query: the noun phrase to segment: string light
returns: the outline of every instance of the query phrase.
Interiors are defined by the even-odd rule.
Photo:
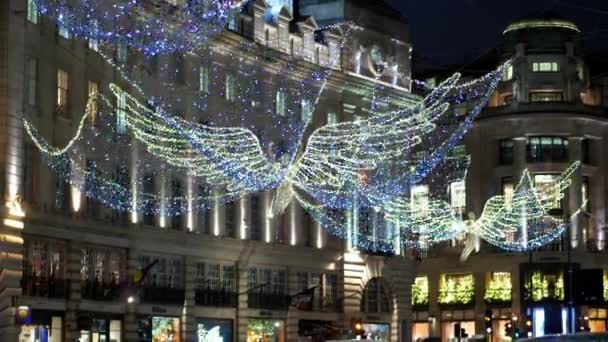
[[[237,15],[248,1],[226,0],[198,0],[181,2],[177,5],[162,1],[152,2],[145,0],[79,0],[76,5],[64,0],[34,0],[40,13],[52,19],[60,29],[65,30],[71,35],[97,42],[128,46],[143,52],[147,55],[152,55],[193,51],[221,32],[229,21]]]

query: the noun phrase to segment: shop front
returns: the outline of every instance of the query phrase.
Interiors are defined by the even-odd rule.
[[[314,320],[300,320],[298,324],[298,331],[299,341],[306,342],[320,342],[337,339],[341,337],[341,329],[339,329],[334,326],[334,322],[330,321]]]
[[[412,325],[412,341],[416,342],[420,341],[424,341],[426,339],[430,337],[430,324],[427,320],[422,322],[414,322]]]
[[[32,310],[28,307],[17,307],[17,314],[16,321],[21,327],[19,337],[19,342],[59,342],[63,341],[63,313],[59,312],[36,310]]]
[[[138,342],[181,342],[181,337],[180,320],[178,317],[164,316],[154,316],[150,317],[140,317],[138,331]]]
[[[120,316],[97,315],[93,314],[87,314],[78,316],[78,328],[80,332],[80,337],[79,342],[122,342],[122,320]]]
[[[268,319],[248,319],[247,342],[286,342],[285,324],[284,320]]]
[[[364,332],[364,338],[368,340],[380,341],[385,342],[390,342],[390,323],[379,323],[365,322],[361,325]]]
[[[196,320],[196,342],[234,342],[234,327],[233,320],[223,319],[214,319],[200,318]]]

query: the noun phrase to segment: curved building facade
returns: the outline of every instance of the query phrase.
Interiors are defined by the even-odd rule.
[[[432,337],[451,342],[462,328],[468,336],[491,336],[493,341],[509,341],[517,335],[521,337],[586,330],[606,331],[608,301],[608,253],[606,243],[606,202],[608,166],[608,109],[606,99],[591,77],[580,42],[581,32],[575,23],[556,16],[541,16],[514,22],[504,30],[501,60],[513,59],[513,63],[464,142],[467,153],[472,156],[466,183],[466,211],[469,216],[479,217],[487,200],[496,195],[510,196],[524,171],[528,170],[535,184],[551,181],[574,161],[581,162],[564,199],[555,204],[554,213],[570,222],[569,227],[558,240],[542,248],[526,253],[508,253],[488,243],[477,240],[474,253],[462,262],[460,257],[466,238],[430,248],[421,258],[413,291],[414,315],[413,340]],[[567,218],[580,209],[582,213],[571,220]],[[587,296],[580,295],[580,289],[587,289]]]

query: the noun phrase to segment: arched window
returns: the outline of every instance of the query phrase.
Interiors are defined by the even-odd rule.
[[[380,278],[376,277],[369,280],[363,292],[363,295],[361,303],[361,312],[374,313],[390,313],[390,308],[389,291],[384,285]]]

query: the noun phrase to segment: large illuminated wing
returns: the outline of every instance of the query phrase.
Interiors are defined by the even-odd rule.
[[[219,188],[224,188],[229,192],[250,192],[259,191],[275,181],[278,165],[267,158],[256,135],[248,129],[239,127],[215,127],[190,122],[157,109],[150,108],[112,83],[111,90],[119,101],[125,101],[126,109],[125,117],[127,126],[137,140],[152,154],[171,165],[183,169],[191,175],[203,178],[205,182]],[[183,132],[188,132],[187,137]]]
[[[515,188],[512,196],[501,195],[492,197],[487,201],[481,216],[473,225],[473,233],[490,243],[503,249],[519,251],[537,248],[553,241],[563,233],[567,225],[561,217],[552,216],[550,210],[556,207],[564,195],[564,191],[570,186],[573,173],[581,165],[577,162],[572,164],[569,168],[551,182],[542,184],[535,184],[526,169],[520,181]],[[578,212],[572,214],[578,215]]]

